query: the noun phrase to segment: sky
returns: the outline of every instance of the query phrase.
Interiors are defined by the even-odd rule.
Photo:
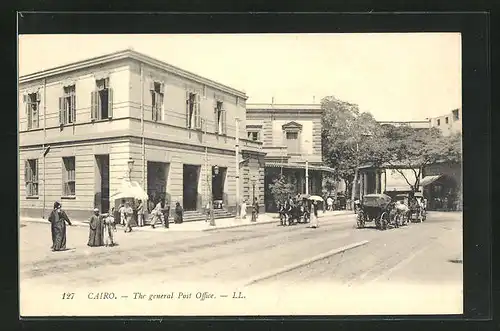
[[[424,120],[429,117],[444,115],[461,106],[461,36],[457,33],[389,33],[370,34],[224,34],[168,35],[19,35],[18,70],[19,76],[129,48],[170,64],[246,92],[249,103],[270,103],[274,97],[274,103],[319,103],[324,96],[334,96],[339,99],[358,104],[361,111],[370,112],[378,121],[395,121]]]

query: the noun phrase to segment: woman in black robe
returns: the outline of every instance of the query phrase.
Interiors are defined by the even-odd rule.
[[[174,223],[179,224],[183,222],[183,209],[179,202],[176,202],[174,217]]]
[[[89,220],[89,235],[88,246],[93,247],[105,246],[104,245],[104,236],[103,238],[104,225],[102,219],[103,218],[99,216],[99,211],[98,209],[94,209],[94,214]]]
[[[54,207],[50,214],[48,219],[51,224],[52,241],[53,241],[52,248],[51,246],[52,251],[62,251],[66,250],[66,223],[71,226],[72,225],[66,213],[62,210],[62,206],[59,202],[55,202]]]

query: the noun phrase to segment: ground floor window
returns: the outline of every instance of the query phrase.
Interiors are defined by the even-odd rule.
[[[25,179],[26,195],[29,196],[38,196],[39,192],[38,191],[38,160],[36,159],[25,160]]]
[[[63,157],[63,196],[76,196],[76,189],[75,166],[75,157]]]

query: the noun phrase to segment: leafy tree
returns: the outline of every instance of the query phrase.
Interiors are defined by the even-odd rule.
[[[371,149],[371,157],[372,164],[380,166],[384,164],[398,172],[405,180],[413,192],[417,191],[420,185],[420,178],[425,167],[436,162],[443,162],[447,161],[458,162],[461,160],[461,135],[443,136],[440,130],[435,128],[427,129],[418,129],[407,126],[388,126],[383,128],[381,134],[374,137]],[[413,173],[414,177],[410,178],[402,169],[410,169]]]
[[[295,186],[293,182],[288,181],[286,176],[281,175],[274,179],[272,184],[269,185],[270,191],[273,197],[275,204],[277,205],[279,201],[285,201],[290,194],[295,191]]]
[[[325,164],[336,171],[328,176],[332,179],[336,181],[343,179],[346,183],[348,192],[352,189],[352,184],[354,180],[357,167],[367,159],[371,152],[371,140],[369,136],[376,134],[380,131],[379,125],[370,113],[366,113],[360,112],[357,105],[337,99],[333,96],[329,96],[324,98],[321,103],[323,111],[322,124],[322,140],[323,156]]]

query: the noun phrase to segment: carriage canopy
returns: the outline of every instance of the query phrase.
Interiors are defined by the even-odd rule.
[[[381,207],[383,208],[387,206],[392,200],[389,195],[381,194],[371,194],[363,196],[363,198],[362,205],[368,207]]]

